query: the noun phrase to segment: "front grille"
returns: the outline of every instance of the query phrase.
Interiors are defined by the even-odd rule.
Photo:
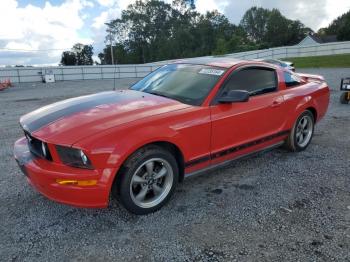
[[[28,143],[29,149],[33,154],[41,158],[43,158],[52,161],[52,158],[48,147],[46,143],[45,144],[46,152],[47,152],[46,156],[44,155],[42,147],[42,141],[30,135],[32,134],[28,133],[30,132],[24,131]]]

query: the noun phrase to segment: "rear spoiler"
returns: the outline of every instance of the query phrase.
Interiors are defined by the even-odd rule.
[[[297,74],[305,81],[310,82],[325,82],[325,80],[323,76],[310,74],[300,73]]]

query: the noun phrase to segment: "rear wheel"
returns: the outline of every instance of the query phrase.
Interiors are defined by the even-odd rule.
[[[310,143],[312,139],[314,131],[314,122],[315,122],[313,114],[309,111],[307,110],[302,113],[298,118],[295,123],[286,141],[286,145],[289,150],[294,151],[301,151],[306,149]]]
[[[124,207],[131,212],[137,214],[141,215],[154,212],[162,207],[169,199],[173,193],[177,184],[178,178],[178,168],[176,160],[171,153],[158,146],[147,146],[134,153],[126,162],[118,175],[122,176],[118,184],[118,188],[119,198]]]

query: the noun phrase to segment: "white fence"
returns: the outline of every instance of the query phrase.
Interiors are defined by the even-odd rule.
[[[42,76],[51,70],[55,77],[55,81],[78,80],[103,79],[124,78],[132,78],[143,77],[160,66],[171,62],[175,60],[168,60],[155,63],[136,65],[123,65],[85,66],[70,66],[48,67],[34,67],[0,68],[0,80],[2,81],[8,79],[13,83],[28,82],[38,82],[42,81]],[[339,42],[315,45],[311,46],[290,46],[236,53],[232,54],[228,54],[225,56],[241,59],[252,59],[297,57],[329,55],[350,53],[350,41],[345,42]]]
[[[243,60],[256,59],[274,58],[276,59],[292,57],[298,57],[319,56],[330,55],[343,54],[350,53],[350,41],[345,42],[338,42],[323,44],[303,46],[299,46],[297,45],[293,46],[279,47],[267,49],[243,52],[228,54],[224,55],[224,57],[230,57]],[[160,65],[172,62],[177,60],[166,60],[168,61],[155,62],[154,65]]]
[[[105,79],[124,78],[132,78],[143,77],[152,71],[159,67],[159,65],[147,64],[142,65],[123,65],[83,66],[70,66],[48,67],[28,67],[6,68],[0,68],[0,80],[3,81],[9,79],[12,83],[35,82],[41,82],[45,74],[54,74],[56,81],[79,80]]]
[[[303,46],[297,46],[299,45],[292,46],[280,47],[268,49],[251,51],[231,54],[226,55],[228,56],[241,59],[255,59],[274,58],[278,59],[279,58],[298,57],[317,56],[332,55],[350,53],[350,40],[345,42],[338,42],[322,44]]]

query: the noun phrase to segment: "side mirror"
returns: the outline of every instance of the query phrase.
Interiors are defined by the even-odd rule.
[[[243,102],[247,102],[249,99],[249,92],[244,90],[231,90],[228,94],[219,98],[218,101],[220,103],[226,103]]]

